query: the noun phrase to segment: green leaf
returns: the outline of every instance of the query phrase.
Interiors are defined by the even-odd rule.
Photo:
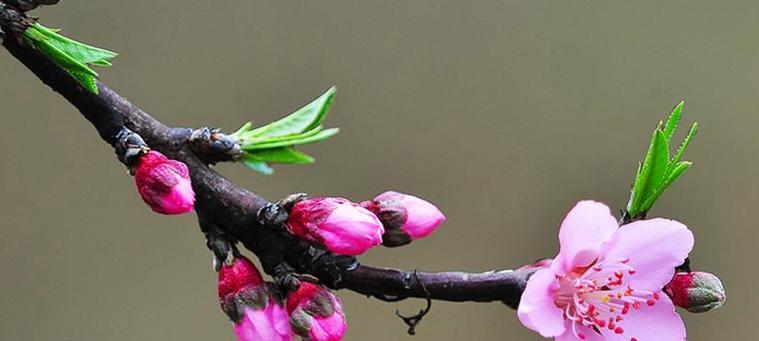
[[[640,205],[645,199],[644,194],[649,180],[655,152],[655,146],[659,130],[658,125],[654,132],[645,157],[643,163],[638,165],[638,169],[634,183],[630,200],[628,203],[627,210],[633,216],[640,212]]]
[[[249,133],[243,133],[241,139],[242,148],[244,149],[248,147],[252,148],[263,143],[274,143],[284,141],[289,141],[301,139],[309,137],[318,134],[322,129],[321,125],[313,129],[302,133],[276,137],[254,137]]]
[[[655,130],[643,163],[639,165],[632,191],[627,207],[628,217],[635,217],[650,210],[655,202],[692,164],[688,161],[680,161],[690,142],[697,132],[698,125],[694,122],[689,132],[673,156],[669,157],[670,143],[681,118],[684,102],[681,101],[673,110],[665,125],[660,121]]]
[[[259,160],[271,163],[292,164],[304,164],[313,163],[314,159],[310,156],[304,153],[298,151],[291,147],[282,147],[280,148],[266,149],[253,152],[244,152]]]
[[[669,153],[668,140],[665,136],[665,133],[661,130],[657,130],[655,133],[654,143],[653,147],[654,153],[652,160],[650,171],[649,178],[644,191],[647,193],[652,193],[666,181],[669,164]]]
[[[247,122],[236,131],[232,134],[231,135],[231,136],[235,136],[239,138],[241,134],[245,133],[245,132],[249,131],[252,126],[252,124],[251,122]]]
[[[250,132],[251,136],[258,138],[277,137],[301,133],[318,127],[330,108],[336,91],[336,87],[330,87],[325,93],[297,111],[281,119],[262,127],[256,129]]]
[[[264,175],[271,175],[273,172],[273,170],[266,162],[257,160],[254,158],[243,158],[241,162],[248,168],[260,173]]]
[[[688,169],[689,169],[692,163],[688,161],[682,161],[675,164],[672,168],[674,169],[669,173],[667,178],[663,184],[655,190],[653,194],[647,198],[645,202],[641,206],[641,211],[646,211],[650,210],[655,202],[671,185],[674,181]]]
[[[309,134],[309,136],[297,135],[295,137],[272,141],[268,141],[252,144],[243,145],[241,149],[248,151],[275,148],[280,147],[291,146],[314,143],[321,141],[333,136],[339,132],[339,128],[332,128],[330,129],[322,130],[315,134]]]
[[[51,60],[71,74],[76,79],[90,92],[97,94],[98,90],[96,82],[98,75],[89,65],[108,66],[112,64],[107,60],[117,56],[114,52],[84,44],[71,39],[59,34],[57,29],[52,29],[45,27],[39,23],[35,23],[24,31],[24,36],[27,41]]]
[[[676,106],[671,113],[665,126],[664,133],[667,140],[669,141],[672,137],[676,129],[681,118],[683,108],[685,101],[680,101]]]
[[[678,148],[673,158],[673,162],[676,162],[680,161],[692,139],[696,135],[698,128],[697,122],[694,122],[685,138]]]
[[[60,50],[69,55],[81,63],[88,64],[93,64],[97,63],[109,65],[111,64],[106,60],[116,57],[117,53],[104,49],[91,46],[74,40],[57,33],[59,30],[50,29],[39,24],[35,24],[36,28],[49,40],[49,43],[55,46]]]

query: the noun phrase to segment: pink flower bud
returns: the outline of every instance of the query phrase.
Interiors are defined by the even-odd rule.
[[[172,215],[186,213],[193,210],[195,199],[187,166],[181,162],[169,159],[157,151],[151,151],[140,158],[135,171],[135,179],[140,195],[153,211],[163,214]]]
[[[718,277],[709,273],[696,271],[687,273],[684,272],[678,273],[675,276],[665,288],[665,292],[671,297],[674,304],[691,312],[696,313],[704,312],[718,308],[722,306],[726,299],[726,295],[724,287]]]
[[[234,323],[234,329],[239,341],[292,341],[292,333],[287,312],[262,277],[259,271],[251,261],[239,255],[231,266],[224,265],[219,272],[218,289],[219,298],[222,309]]]
[[[384,230],[382,224],[374,214],[352,202],[346,199],[331,197],[319,197],[300,201],[293,206],[286,224],[288,231],[299,238],[315,241],[323,245],[332,252],[345,255],[358,255],[381,243]]]
[[[345,333],[347,327],[346,320],[340,300],[332,293],[327,289],[319,285],[306,282],[302,282],[299,289],[289,294],[287,300],[287,311],[290,315],[290,323],[295,333],[310,341],[338,341],[342,339]]]
[[[429,202],[414,196],[392,191],[388,191],[377,196],[371,201],[361,203],[362,206],[375,213],[380,219],[384,225],[386,232],[383,238],[383,244],[390,247],[404,245],[409,243],[413,240],[425,237],[434,232],[445,219],[443,213],[434,205]]]

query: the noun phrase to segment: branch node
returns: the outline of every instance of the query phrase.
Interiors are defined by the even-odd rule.
[[[200,159],[209,164],[215,164],[219,162],[236,161],[242,157],[243,153],[237,139],[220,132],[221,129],[204,127],[193,131],[190,137],[189,144],[193,151]]]
[[[419,278],[417,269],[413,273],[416,280],[425,294],[426,305],[424,309],[420,310],[418,314],[410,316],[405,316],[400,313],[398,309],[394,314],[403,320],[403,321],[408,327],[407,333],[410,335],[416,335],[415,329],[425,316],[430,312],[432,305],[432,301],[431,296],[429,292],[426,288],[424,284]]]
[[[140,135],[127,128],[122,126],[121,130],[116,134],[115,139],[114,146],[118,159],[132,171],[137,164],[140,157],[148,153],[150,150],[146,143]]]

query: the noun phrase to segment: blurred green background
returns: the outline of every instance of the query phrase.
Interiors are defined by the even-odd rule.
[[[695,233],[694,267],[719,273],[730,293],[724,309],[701,315],[684,314],[691,340],[746,340],[755,338],[756,245],[759,236],[753,215],[759,202],[758,169],[759,85],[759,3],[699,1],[188,1],[68,1],[36,12],[48,27],[62,27],[68,36],[121,52],[112,68],[98,70],[106,83],[167,124],[195,127],[209,125],[231,130],[248,120],[263,124],[293,111],[335,83],[340,90],[327,124],[344,129],[335,139],[303,149],[317,157],[315,166],[278,166],[273,177],[260,176],[237,165],[220,165],[218,169],[239,184],[272,200],[297,191],[363,200],[389,188],[414,193],[437,203],[446,213],[449,221],[434,235],[407,248],[374,250],[361,259],[363,263],[429,270],[481,270],[516,266],[556,253],[558,224],[576,201],[592,197],[616,209],[624,207],[637,162],[642,158],[652,129],[681,98],[687,100],[684,123],[698,120],[702,128],[686,156],[696,164],[657,204],[652,214],[683,220]],[[4,127],[0,139],[0,340],[233,340],[233,333],[215,298],[215,275],[193,214],[174,218],[152,214],[140,200],[131,179],[93,129],[69,104],[42,84],[6,51],[0,52],[0,105]],[[412,339],[393,311],[413,313],[423,306],[421,300],[390,304],[341,291],[349,319],[348,340],[538,340],[536,335],[521,327],[513,311],[499,304],[460,304],[436,302]]]

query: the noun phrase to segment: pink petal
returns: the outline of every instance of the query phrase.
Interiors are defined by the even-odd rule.
[[[633,288],[651,291],[660,291],[673,277],[675,267],[683,263],[688,254],[692,250],[694,242],[693,234],[683,224],[673,220],[657,218],[648,220],[637,221],[620,227],[609,242],[603,246],[601,259],[627,259],[636,272],[632,275],[625,275],[625,283],[631,284]]]
[[[566,273],[577,267],[587,266],[597,258],[602,244],[608,240],[618,228],[618,224],[606,205],[593,201],[581,201],[568,213],[561,226],[559,234],[560,246],[560,251],[551,267],[558,273]]]
[[[608,339],[591,328],[580,325],[575,325],[574,327],[578,334],[582,334],[584,337],[583,339],[579,339],[575,334],[573,330],[572,321],[566,319],[565,324],[565,329],[564,333],[556,337],[554,341],[604,341]],[[614,340],[613,337],[608,340]]]
[[[411,195],[403,195],[403,203],[406,209],[407,217],[405,224],[402,226],[402,230],[408,234],[412,240],[419,239],[427,236],[436,230],[439,225],[445,220],[445,216],[436,206],[429,202]]]
[[[286,312],[282,307],[270,302],[264,310],[257,310],[246,308],[243,319],[235,325],[234,329],[239,341],[292,341],[292,336],[288,316]]]
[[[340,313],[335,313],[327,317],[315,317],[310,331],[309,332],[310,341],[337,341],[342,340],[347,327],[345,317]]]
[[[554,292],[558,286],[554,272],[550,269],[541,269],[531,276],[523,293],[520,302],[517,313],[518,317],[522,324],[546,337],[550,337],[561,335],[565,329],[563,316],[563,312],[555,305],[555,296]]]
[[[341,206],[334,210],[319,226],[319,233],[325,246],[330,250],[338,254],[351,255],[357,255],[362,254],[371,248],[382,243],[382,235],[384,231],[382,224],[376,216],[367,210],[360,207],[348,206]]]
[[[634,337],[639,341],[661,340],[666,341],[681,341],[686,340],[686,329],[684,323],[681,318],[676,312],[673,304],[668,296],[660,292],[660,298],[654,306],[646,306],[629,314],[624,316],[624,319],[620,325],[625,331],[621,334],[616,334],[612,331],[607,329],[603,329],[603,333],[607,340],[629,340]]]

